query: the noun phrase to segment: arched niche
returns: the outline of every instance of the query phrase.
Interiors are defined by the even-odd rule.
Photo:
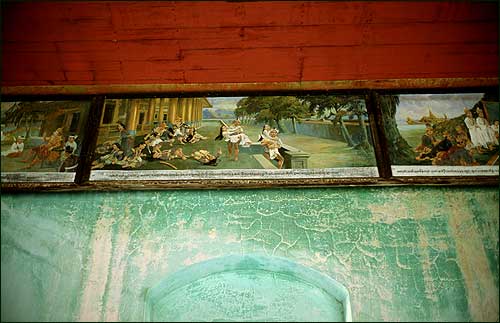
[[[306,321],[352,321],[348,290],[331,277],[292,261],[283,258],[254,255],[231,255],[195,264],[168,276],[146,292],[145,321]]]

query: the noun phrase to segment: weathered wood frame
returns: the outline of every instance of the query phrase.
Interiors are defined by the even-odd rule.
[[[498,186],[499,176],[396,177],[392,175],[381,111],[378,107],[378,94],[429,93],[460,93],[484,91],[498,91],[498,78],[479,78],[445,79],[435,79],[367,80],[315,82],[264,83],[217,83],[166,85],[117,85],[95,86],[50,86],[2,87],[3,101],[36,100],[53,100],[86,99],[92,102],[87,123],[87,134],[82,146],[79,166],[73,183],[23,182],[1,182],[1,190],[7,192],[84,191],[88,190],[105,191],[128,190],[189,189],[289,187],[372,186],[417,185],[482,186]],[[379,177],[371,178],[271,179],[256,178],[246,179],[142,181],[129,180],[117,181],[89,181],[91,164],[97,140],[97,129],[106,98],[174,97],[264,95],[292,95],[299,94],[322,94],[331,93],[354,94],[364,94],[369,117]]]

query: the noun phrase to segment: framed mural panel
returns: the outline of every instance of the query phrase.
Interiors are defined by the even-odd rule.
[[[499,176],[499,108],[498,91],[477,92],[436,93],[426,94],[387,94],[379,97],[379,108],[381,109],[392,173],[396,177],[482,176]]]
[[[499,149],[498,138],[499,110],[498,89],[491,86],[452,88],[434,88],[423,82],[426,87],[397,90],[393,88],[316,91],[311,90],[271,92],[246,91],[190,92],[149,92],[134,91],[109,94],[93,94],[35,95],[36,88],[29,88],[29,94],[5,96],[1,106],[1,176],[2,190],[15,192],[30,191],[62,191],[85,190],[241,188],[260,187],[304,187],[354,185],[498,185],[499,171]]]
[[[79,163],[82,144],[87,132],[86,123],[91,101],[65,100],[58,101],[9,101],[1,103],[1,182],[74,182],[76,171]]]
[[[161,181],[230,180],[357,178],[378,178],[378,172],[371,127],[364,96],[340,94],[336,95],[288,95],[268,96],[119,98],[106,100],[98,129],[97,141],[90,173],[90,182],[109,181],[150,180]]]

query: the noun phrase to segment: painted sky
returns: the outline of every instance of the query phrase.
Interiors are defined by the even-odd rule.
[[[232,110],[236,109],[236,105],[238,101],[245,97],[218,97],[210,98],[210,97],[206,99],[212,104],[214,108],[218,109],[227,110]]]
[[[470,108],[483,97],[483,93],[467,93],[463,94],[410,94],[400,95],[400,103],[397,110],[396,117],[398,124],[406,124],[406,118],[410,117],[417,120],[423,116],[428,114],[429,108],[437,116],[442,118],[445,113],[449,118],[453,118],[463,114],[464,107]],[[234,110],[238,101],[245,97],[214,97],[206,99],[217,109],[228,110]]]
[[[406,124],[406,118],[409,117],[418,120],[424,115],[428,115],[429,109],[438,117],[443,117],[445,113],[449,118],[453,118],[459,116],[464,113],[464,107],[471,108],[483,97],[483,93],[468,93],[466,94],[412,94],[400,95],[400,103],[397,109],[396,118],[398,124]]]

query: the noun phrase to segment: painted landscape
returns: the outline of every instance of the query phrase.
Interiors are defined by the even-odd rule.
[[[89,102],[79,101],[33,101],[29,102],[1,102],[1,172],[75,172],[78,163],[82,141],[85,135],[85,124],[89,107]]]
[[[499,107],[498,98],[495,94],[477,93],[467,93],[465,94],[413,94],[394,96],[386,96],[382,98],[385,127],[391,160],[393,165],[423,165],[446,166],[470,166],[499,165]]]
[[[352,167],[375,167],[376,163],[364,99],[356,96],[324,96],[290,96],[191,98],[166,98],[107,100],[99,131],[98,141],[92,170],[147,170],[238,169],[316,169]]]

